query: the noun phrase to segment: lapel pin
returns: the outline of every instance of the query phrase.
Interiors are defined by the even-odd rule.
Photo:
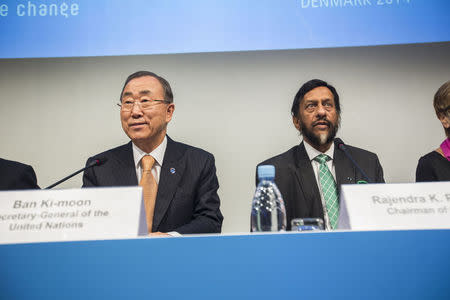
[[[176,172],[175,168],[171,167],[173,168],[170,168],[170,172],[171,174],[175,174]]]

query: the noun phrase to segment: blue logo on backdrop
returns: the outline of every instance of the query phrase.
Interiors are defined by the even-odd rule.
[[[450,41],[450,17],[450,0],[296,0],[259,0],[245,4],[240,0],[168,0],[164,1],[148,0],[131,0],[127,1],[109,0],[82,0],[62,1],[54,0],[0,1],[0,58],[88,56],[147,54],[255,50],[288,49],[355,46]]]

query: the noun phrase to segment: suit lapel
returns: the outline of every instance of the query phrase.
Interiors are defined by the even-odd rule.
[[[304,141],[299,146],[296,152],[296,161],[297,165],[295,169],[295,173],[299,182],[300,186],[303,187],[304,194],[305,200],[308,204],[308,207],[312,208],[312,201],[319,199],[321,209],[323,215],[323,208],[320,199],[321,199],[320,194],[315,177],[314,171],[312,167],[310,159],[308,156],[304,146]]]
[[[168,209],[173,199],[178,186],[185,169],[185,161],[181,159],[183,154],[182,150],[179,147],[176,142],[175,142],[167,136],[167,147],[165,152],[163,164],[161,170],[155,207],[154,219],[152,229],[156,231]]]
[[[114,165],[112,169],[113,173],[112,175],[114,179],[115,183],[114,185],[121,186],[134,186],[138,185],[136,173],[136,169],[134,164],[134,160],[132,146],[132,142],[129,143],[120,148],[115,154],[113,158],[112,157]]]
[[[336,176],[338,196],[340,195],[340,186],[343,184],[351,184],[355,183],[355,179],[356,173],[355,169],[350,160],[346,158],[342,150],[338,149],[338,147],[335,147],[334,154],[334,160]]]

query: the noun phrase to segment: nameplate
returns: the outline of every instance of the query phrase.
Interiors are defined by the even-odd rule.
[[[96,188],[55,190],[9,191],[0,192],[0,243],[23,243],[53,241],[64,241],[127,238],[135,238],[142,229],[145,212],[143,212],[141,187],[127,187],[125,188]]]
[[[375,230],[384,229],[388,230],[397,229],[435,229],[450,228],[450,182],[434,182],[430,183],[381,184],[341,185],[341,203],[340,216],[338,224],[338,229],[366,230]]]

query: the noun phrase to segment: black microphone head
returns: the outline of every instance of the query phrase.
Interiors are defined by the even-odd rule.
[[[99,157],[94,160],[95,162],[94,166],[95,164],[95,166],[99,166],[105,163],[108,159],[107,157]]]
[[[345,143],[341,140],[343,139],[337,138],[335,138],[334,141],[338,148],[341,149],[345,148]]]

